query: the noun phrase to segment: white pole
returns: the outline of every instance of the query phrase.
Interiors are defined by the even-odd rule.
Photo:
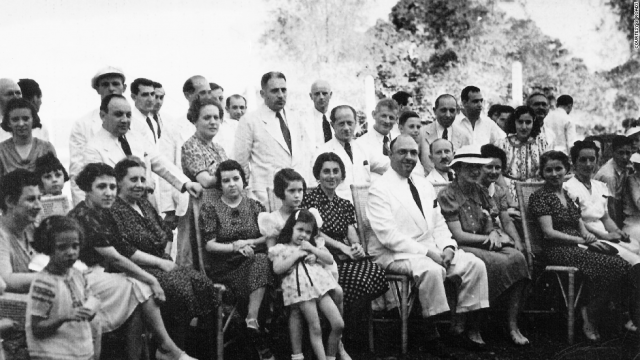
[[[375,110],[376,102],[375,90],[374,79],[372,75],[367,75],[364,80],[365,90],[365,112],[368,120],[367,120],[370,125],[373,124],[372,112]]]
[[[522,89],[523,85],[522,74],[522,63],[518,61],[514,61],[512,65],[512,103],[514,106],[518,106],[522,105],[522,100],[523,96]]]

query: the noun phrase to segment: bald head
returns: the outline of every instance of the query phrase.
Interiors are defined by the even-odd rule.
[[[0,81],[0,117],[7,103],[7,102],[13,98],[21,98],[22,94],[20,88],[16,82],[11,79],[6,78],[2,78]]]
[[[328,111],[330,99],[331,99],[332,93],[330,85],[327,81],[323,80],[318,80],[312,84],[310,93],[310,97],[314,104],[315,109],[324,115]]]
[[[390,156],[390,165],[397,173],[403,177],[408,178],[418,162],[419,156],[419,147],[415,140],[410,135],[400,135],[390,142],[390,148],[391,151]]]
[[[190,77],[183,86],[183,93],[185,97],[189,102],[191,104],[195,99],[199,97],[203,97],[209,94],[211,89],[209,83],[205,77],[198,75]]]

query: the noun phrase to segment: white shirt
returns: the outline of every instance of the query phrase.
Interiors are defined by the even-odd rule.
[[[85,193],[77,187],[75,180],[75,176],[77,176],[84,166],[84,151],[89,140],[95,136],[102,127],[102,122],[99,107],[78,119],[73,125],[70,134],[69,144],[70,154],[70,161],[69,172],[72,196],[74,206],[84,199]]]
[[[447,183],[449,182],[448,177],[446,173],[444,174],[441,173],[436,169],[435,168],[427,175],[426,180],[428,181],[432,184]]]
[[[314,150],[316,150],[322,146],[325,142],[323,123],[323,114],[314,108],[312,111],[312,115],[310,121],[310,123],[306,123],[305,126],[309,139],[314,142],[315,145]],[[332,140],[335,137],[334,128],[330,126],[332,136]],[[331,121],[329,117],[329,113],[325,114],[327,121],[331,125]]]
[[[132,109],[132,116],[131,121],[130,130],[137,133],[146,140],[157,149],[157,136],[158,130],[156,121],[153,119],[153,115],[150,112],[148,115],[144,115],[140,110],[133,106]],[[149,118],[150,122],[153,127],[153,133],[147,122],[147,118]]]
[[[182,146],[195,132],[195,128],[186,117],[186,114],[168,123],[163,127],[166,131],[162,135],[158,144],[159,148],[159,152],[180,169],[182,170],[181,157],[182,155],[181,150]],[[161,195],[158,202],[158,207],[161,212],[175,211],[177,216],[182,216],[186,214],[189,201],[189,196],[188,192],[182,193],[173,186],[163,179],[159,179]]]
[[[223,118],[222,122],[218,130],[218,132],[214,137],[213,141],[221,145],[229,159],[235,159],[233,152],[234,150],[236,133],[239,121],[228,118]]]
[[[479,119],[475,122],[475,126],[472,126],[470,121],[464,114],[460,113],[454,121],[452,126],[453,130],[465,133],[469,136],[472,142],[471,144],[482,145],[489,143],[495,144],[498,140],[506,137],[506,135],[494,121],[484,115],[480,115]]]
[[[384,164],[388,167],[389,161],[390,163],[389,157],[384,155],[383,152],[384,135],[381,134],[372,127],[367,133],[356,139],[356,143],[366,152],[367,158],[378,163]],[[380,176],[374,173],[372,176],[372,182]],[[391,133],[389,133],[389,147],[393,138]]]
[[[561,108],[558,108],[548,113],[544,120],[545,136],[546,134],[550,150],[554,150],[561,151],[568,154],[573,144],[577,139],[576,128],[570,117],[565,110]],[[552,137],[549,133],[553,133]]]

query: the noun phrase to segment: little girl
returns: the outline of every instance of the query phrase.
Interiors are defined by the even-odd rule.
[[[86,279],[82,273],[73,267],[79,255],[82,233],[80,226],[75,220],[62,216],[55,215],[45,219],[35,232],[33,246],[35,250],[50,256],[49,262],[42,272],[38,273],[31,285],[27,306],[26,323],[26,335],[29,354],[31,359],[98,359],[100,336],[96,336],[95,347],[92,338],[100,327],[97,319],[91,323],[101,302],[91,295]]]
[[[43,208],[36,220],[35,225],[39,225],[43,218],[53,215],[66,215],[70,209],[70,205],[69,200],[62,192],[64,185],[69,179],[67,172],[56,156],[52,153],[48,153],[36,159],[35,164],[35,176],[40,182],[39,186],[42,194],[42,202]]]
[[[333,257],[325,247],[322,238],[317,238],[318,228],[314,215],[307,210],[297,210],[290,215],[278,237],[278,244],[269,249],[269,257],[273,263],[274,273],[282,275],[281,284],[285,306],[291,305],[299,310],[307,321],[313,350],[319,360],[334,360],[344,327],[344,323],[339,311],[332,299],[328,296],[328,291],[338,287],[336,280],[319,262],[327,264],[333,263]],[[331,332],[328,340],[326,356],[322,341],[322,334],[319,317],[317,312],[318,306],[331,325]],[[297,339],[301,336],[296,333],[300,328],[290,328],[290,338]],[[293,360],[303,359],[302,354],[294,354]]]

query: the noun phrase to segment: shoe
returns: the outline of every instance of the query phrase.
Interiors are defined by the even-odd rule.
[[[636,333],[638,330],[638,328],[634,325],[632,320],[628,320],[626,324],[624,325],[625,329],[629,331],[629,332]]]
[[[440,339],[441,338],[436,338],[436,339],[426,342],[426,344],[418,349],[422,352],[425,352],[442,359],[457,359],[457,357],[449,351]]]
[[[352,359],[349,355],[344,348],[342,341],[340,341],[338,345],[338,355],[340,360],[352,360]]]
[[[529,340],[520,333],[519,330],[513,330],[509,332],[510,337],[513,343],[514,344],[518,346],[524,346],[529,345]]]
[[[486,343],[479,343],[471,340],[465,333],[454,336],[453,338],[456,344],[460,347],[467,350],[476,352],[478,351],[482,351],[486,349]]]
[[[258,352],[261,360],[275,360],[275,358],[267,345],[263,335],[261,331],[257,329],[250,327],[246,328],[248,336],[252,342],[254,346]]]

